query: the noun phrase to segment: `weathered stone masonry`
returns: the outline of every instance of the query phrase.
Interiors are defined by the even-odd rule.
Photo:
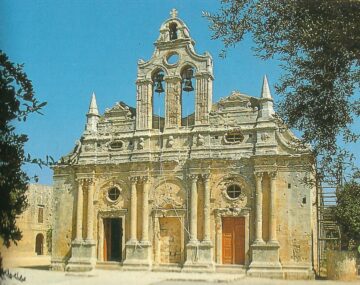
[[[236,91],[216,103],[212,104],[213,64],[209,53],[197,54],[187,27],[174,10],[170,18],[162,24],[153,56],[149,61],[139,60],[136,87],[137,104],[135,109],[121,102],[99,116],[94,93],[91,100],[85,130],[72,153],[62,158],[54,168],[54,206],[55,212],[52,263],[52,269],[72,271],[88,271],[111,262],[125,269],[165,269],[189,271],[220,271],[230,264],[234,270],[244,271],[253,276],[268,276],[284,278],[308,278],[313,276],[315,244],[312,237],[316,229],[314,205],[315,190],[301,181],[305,178],[311,178],[312,157],[309,150],[294,148],[296,138],[275,115],[271,93],[265,76],[260,98],[248,96]],[[182,114],[182,99],[188,91],[188,96],[195,96],[194,113],[185,118]],[[165,96],[165,118],[154,114],[154,96]]]

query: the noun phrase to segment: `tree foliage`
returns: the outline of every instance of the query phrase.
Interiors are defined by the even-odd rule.
[[[41,108],[45,106],[47,102],[40,102],[35,98],[32,84],[23,70],[23,65],[15,64],[9,61],[8,57],[4,52],[0,51],[0,94],[1,98],[0,103],[0,198],[0,236],[7,247],[10,245],[10,241],[16,242],[21,239],[21,232],[16,223],[16,217],[24,211],[27,205],[26,194],[27,189],[30,178],[21,168],[26,162],[36,163],[40,165],[47,163],[38,159],[33,159],[24,153],[24,145],[28,139],[27,134],[17,134],[15,127],[16,121],[25,121],[29,114],[36,112],[40,113]]]
[[[295,128],[301,131],[303,142],[311,144],[319,160],[319,168],[322,173],[334,175],[338,174],[336,167],[352,156],[339,145],[339,139],[345,143],[354,142],[358,139],[359,135],[353,132],[352,126],[354,119],[360,115],[360,100],[357,91],[359,87],[360,77],[360,1],[353,0],[222,0],[220,9],[216,14],[204,13],[210,22],[210,28],[213,32],[213,39],[221,39],[227,49],[244,39],[245,34],[250,34],[255,42],[254,49],[256,55],[263,59],[275,58],[280,60],[284,73],[275,87],[278,94],[282,95],[278,112],[289,127]]]
[[[353,180],[345,184],[343,188],[338,190],[336,194],[337,198],[337,205],[334,211],[334,215],[337,221],[341,228],[342,237],[342,241],[345,248],[349,247],[349,242],[356,246],[360,245],[360,185],[357,181]]]

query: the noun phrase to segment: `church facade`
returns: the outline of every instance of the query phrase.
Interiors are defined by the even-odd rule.
[[[213,62],[209,53],[197,54],[188,28],[173,9],[170,18],[162,24],[153,55],[149,61],[139,60],[136,86],[137,106],[133,108],[121,102],[99,116],[94,93],[87,116],[86,128],[72,153],[62,158],[54,168],[54,206],[55,216],[53,228],[52,265],[53,270],[89,271],[98,266],[117,266],[124,269],[173,270],[208,272],[229,268],[253,276],[264,276],[284,278],[313,278],[316,247],[316,229],[315,188],[302,182],[310,178],[313,158],[309,150],[296,147],[296,139],[276,115],[273,108],[273,99],[265,76],[260,97],[253,97],[235,92],[215,103],[212,102]],[[195,112],[184,118],[182,100],[185,91],[195,96]],[[154,96],[165,96],[165,116],[156,115],[154,111]]]

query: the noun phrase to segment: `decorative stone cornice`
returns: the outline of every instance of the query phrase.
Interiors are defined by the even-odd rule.
[[[174,75],[176,76],[164,76],[165,83],[166,82],[177,82],[182,81],[182,78],[180,76]]]
[[[153,80],[147,79],[140,78],[142,79],[137,79],[136,82],[136,84],[140,85],[145,84],[143,85],[148,84],[152,84],[153,82],[151,81]]]
[[[194,77],[196,79],[209,79],[209,78],[213,80],[214,80],[214,79],[213,75],[209,72],[199,72],[195,74]]]

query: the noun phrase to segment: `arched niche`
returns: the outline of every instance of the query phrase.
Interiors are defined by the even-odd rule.
[[[44,235],[42,233],[38,233],[36,236],[35,241],[35,251],[37,255],[43,255],[44,253]]]
[[[155,184],[152,192],[150,196],[153,202],[155,210],[156,209],[172,208],[175,209],[186,208],[186,189],[184,184],[181,179],[175,178],[167,178],[169,179],[164,178],[159,181]]]

